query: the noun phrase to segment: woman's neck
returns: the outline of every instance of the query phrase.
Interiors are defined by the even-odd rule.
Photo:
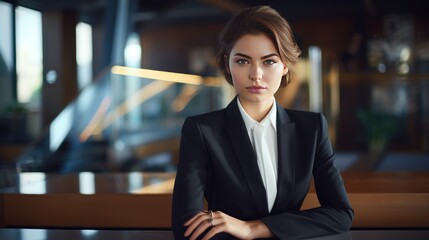
[[[274,103],[274,99],[273,99],[261,102],[254,103],[256,102],[244,102],[240,100],[240,102],[247,114],[253,119],[258,122],[260,122],[264,119],[271,109]]]

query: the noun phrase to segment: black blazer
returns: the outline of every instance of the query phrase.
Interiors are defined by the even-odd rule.
[[[225,109],[187,118],[183,124],[180,148],[179,162],[174,189],[172,211],[172,223],[175,239],[184,239],[184,223],[198,212],[204,209],[204,196],[207,201],[209,209],[215,211],[219,210],[238,219],[245,220],[261,219],[278,239],[291,239],[327,235],[347,231],[352,225],[353,211],[347,197],[341,175],[334,165],[334,155],[329,138],[327,124],[323,114],[300,111],[286,110],[277,105],[278,171],[278,187],[276,200],[270,214],[268,208],[264,185],[259,171],[255,154],[235,98]],[[313,175],[317,194],[321,207],[303,211],[300,208],[307,193]],[[220,234],[217,238],[228,238],[228,234]]]

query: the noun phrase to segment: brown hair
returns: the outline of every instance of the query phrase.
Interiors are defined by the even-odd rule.
[[[220,36],[219,50],[217,56],[217,63],[226,80],[229,84],[233,85],[231,75],[227,70],[227,66],[230,52],[238,39],[247,34],[255,34],[262,33],[268,36],[276,47],[282,61],[285,64],[289,71],[286,75],[282,77],[281,86],[285,86],[289,83],[291,76],[294,72],[294,65],[299,59],[301,52],[294,39],[292,31],[287,21],[275,10],[268,6],[258,6],[245,9],[230,19],[221,33]]]

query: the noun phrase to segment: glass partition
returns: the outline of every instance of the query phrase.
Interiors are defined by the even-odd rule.
[[[220,108],[222,104],[222,80],[215,78],[203,78],[202,76],[115,66],[104,73],[101,78],[85,88],[78,97],[59,114],[43,135],[22,154],[16,162],[17,172],[26,172],[31,171],[64,173],[88,171],[94,172],[129,171],[174,171],[178,148],[181,126],[186,116],[202,113]]]

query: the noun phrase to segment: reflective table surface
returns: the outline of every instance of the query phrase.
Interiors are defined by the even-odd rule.
[[[61,240],[65,239],[82,240],[101,240],[135,240],[172,240],[174,239],[171,231],[143,230],[102,230],[80,229],[29,229],[7,228],[0,228],[0,239],[5,240]],[[429,230],[352,230],[342,234],[312,238],[309,240],[401,240],[406,239],[421,240],[425,240],[429,239]]]
[[[54,174],[39,172],[20,173],[17,177],[17,183],[13,186],[0,190],[1,193],[36,194],[57,194],[61,193],[74,194],[84,194],[88,195],[97,194],[140,194],[163,193],[172,193],[175,177],[175,173],[163,172],[152,173],[148,172],[108,173],[101,173],[83,172],[72,174]]]

